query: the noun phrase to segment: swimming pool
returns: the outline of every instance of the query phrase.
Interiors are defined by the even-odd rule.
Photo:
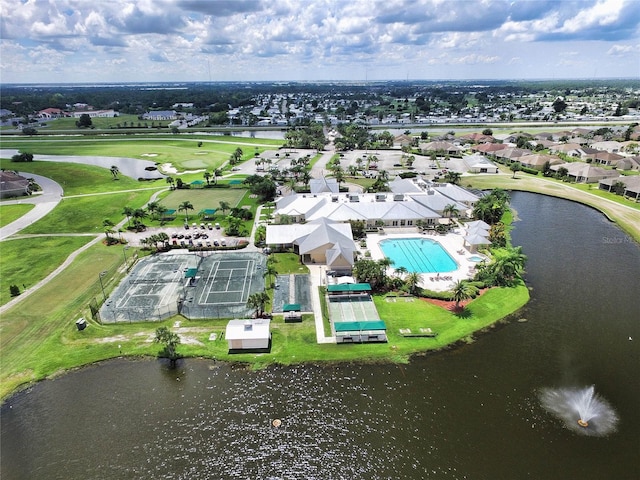
[[[427,273],[439,273],[450,272],[456,270],[458,266],[454,259],[449,255],[439,243],[431,239],[421,238],[402,238],[398,239],[387,239],[378,243],[384,255],[389,259],[393,261],[393,268],[396,269],[402,267],[406,268],[408,272]]]

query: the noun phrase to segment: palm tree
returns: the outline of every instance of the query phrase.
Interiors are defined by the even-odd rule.
[[[398,275],[400,277],[408,273],[408,269],[406,267],[402,266],[399,267],[395,269],[396,275]]]
[[[263,274],[265,278],[270,280],[270,285],[273,286],[275,282],[275,276],[277,275],[277,271],[274,263],[271,263],[267,262],[265,270]]]
[[[459,211],[454,204],[447,204],[444,208],[442,213],[450,218],[454,216],[458,216],[459,215]]]
[[[256,317],[261,317],[267,304],[269,301],[269,295],[265,291],[261,292],[257,292],[249,296],[247,300],[247,307],[255,309],[256,313]]]
[[[115,225],[110,219],[104,219],[102,223],[104,228],[104,232],[107,240],[107,243],[110,243],[111,238],[110,235],[111,234],[115,233],[112,227]]]
[[[496,280],[499,285],[510,285],[523,269],[527,259],[526,255],[522,253],[522,247],[517,247],[515,248],[503,248],[493,250],[494,262],[489,266],[492,267]]]
[[[161,232],[156,235],[157,239],[158,242],[162,242],[163,248],[166,248],[168,244],[169,240],[169,238],[168,234],[164,232]]]
[[[166,184],[167,182],[170,186],[170,188],[172,191],[175,187],[175,180],[173,179],[174,178],[169,176],[167,177],[166,178]]]
[[[127,217],[128,225],[129,227],[130,225],[130,219],[133,214],[134,210],[132,207],[125,206],[123,209],[122,214],[126,216]]]
[[[155,201],[154,201],[147,203],[147,211],[153,220],[154,216],[157,212],[157,210],[159,206],[159,202]]]
[[[231,206],[230,206],[229,202],[225,201],[220,201],[219,204],[219,209],[222,211],[223,215],[224,215],[226,211],[230,210]]]
[[[450,299],[456,302],[455,309],[459,310],[460,306],[460,302],[473,297],[477,294],[478,290],[475,286],[467,281],[463,280],[459,280],[454,284],[452,289]]]
[[[445,181],[452,184],[456,185],[459,184],[461,177],[461,173],[449,170],[445,175]]]
[[[143,219],[148,217],[148,213],[143,209],[142,208],[138,208],[133,211],[132,216],[134,220],[134,225],[137,230],[140,230],[142,226],[143,228],[142,221]]]
[[[194,208],[191,202],[189,201],[183,201],[178,207],[178,211],[184,210],[185,214],[185,220],[187,223],[189,219],[188,216],[188,210],[194,210]]]
[[[222,170],[218,169],[215,169],[213,173],[214,177],[214,183],[217,184],[217,178],[222,175]]]
[[[212,178],[212,174],[210,172],[206,171],[205,171],[203,175],[203,176],[206,181],[208,187],[210,184],[210,179]]]
[[[118,179],[119,169],[116,165],[112,165],[110,168],[110,171],[115,180],[116,179]]]
[[[419,284],[421,280],[421,276],[419,273],[415,272],[411,272],[406,276],[405,281],[410,293],[414,295],[417,293],[418,287]]]

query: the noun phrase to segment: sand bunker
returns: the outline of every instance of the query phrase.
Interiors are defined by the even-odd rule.
[[[144,153],[139,156],[146,157],[156,157],[159,155],[155,153]]]

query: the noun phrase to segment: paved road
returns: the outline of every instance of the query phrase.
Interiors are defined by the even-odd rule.
[[[1,228],[0,229],[0,241],[20,231],[46,215],[54,209],[63,198],[63,188],[56,182],[48,178],[35,174],[23,172],[18,173],[27,178],[33,178],[42,188],[42,193],[37,193],[30,196],[20,197],[19,199],[3,201],[1,205],[22,204],[35,204],[35,207],[27,213],[15,221]]]

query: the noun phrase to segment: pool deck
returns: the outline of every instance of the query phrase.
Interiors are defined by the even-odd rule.
[[[367,248],[359,248],[363,254],[366,250],[370,251],[372,260],[379,260],[385,257],[379,245],[379,241],[390,239],[415,238],[427,238],[438,242],[458,265],[457,271],[442,273],[421,273],[420,287],[435,291],[448,291],[456,281],[468,279],[473,277],[477,263],[470,260],[472,256],[485,256],[475,251],[471,251],[469,246],[464,247],[464,230],[458,229],[445,235],[424,233],[418,233],[415,228],[410,229],[386,229],[385,234],[367,234]],[[392,266],[387,273],[391,275],[395,273]]]

